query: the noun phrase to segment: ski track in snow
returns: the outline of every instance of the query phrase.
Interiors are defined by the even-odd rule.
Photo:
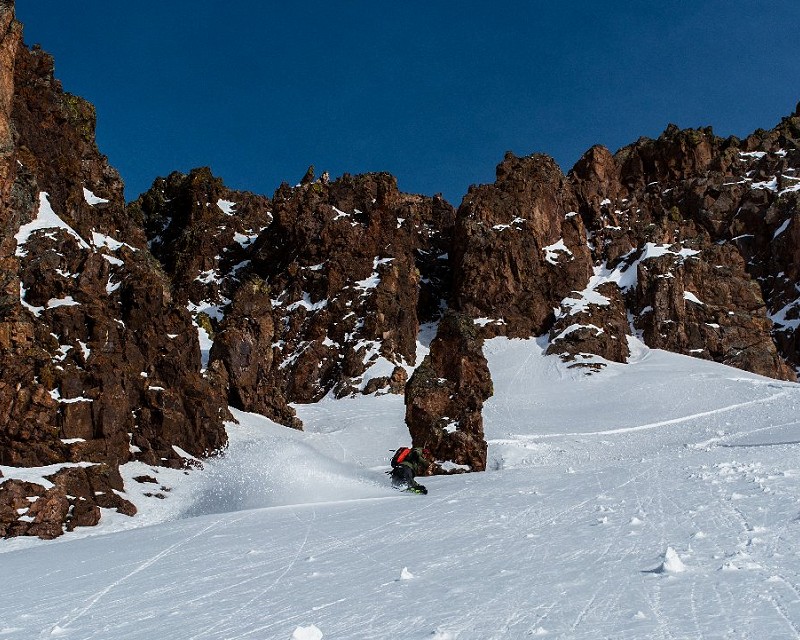
[[[85,604],[79,608],[72,611],[58,622],[54,626],[49,632],[45,630],[39,635],[41,639],[48,638],[54,635],[64,635],[68,627],[85,615],[102,599],[113,590],[135,575],[146,570],[179,547],[212,530],[222,524],[222,519],[213,522],[196,533],[173,544],[144,561],[131,571],[91,596]]]
[[[614,435],[650,430],[663,427],[684,424],[693,420],[719,415],[744,408],[752,405],[769,404],[782,397],[788,396],[788,392],[782,392],[768,397],[731,405],[708,411],[700,412],[677,418],[640,425],[616,429],[570,433],[539,434],[525,437],[538,440],[550,438],[559,438],[581,436],[591,436]]]
[[[230,620],[244,612],[258,600],[264,597],[268,591],[276,587],[284,576],[294,567],[307,542],[315,517],[315,513],[312,508],[312,516],[309,525],[306,529],[304,538],[298,547],[296,552],[287,565],[280,573],[271,584],[258,592],[229,615],[202,631],[198,634],[191,636],[190,640],[197,640],[201,638],[206,637],[218,628],[230,622]],[[238,589],[251,580],[244,580],[234,585],[234,588]]]
[[[496,389],[484,411],[491,472],[426,479],[428,496],[409,496],[392,492],[383,473],[390,449],[407,442],[401,397],[366,397],[297,408],[308,429],[301,434],[240,413],[228,457],[207,463],[207,471],[191,475],[167,499],[176,501],[175,519],[144,528],[24,545],[0,556],[0,640],[63,638],[70,640],[152,640],[290,639],[297,628],[317,627],[325,638],[369,639],[389,637],[458,640],[545,637],[584,640],[784,639],[800,637],[800,432],[796,418],[800,387],[753,376],[707,362],[640,348],[628,368],[613,364],[589,377],[565,368],[557,358],[544,357],[537,342],[496,339],[485,347]],[[667,549],[673,549],[686,571],[662,570]]]

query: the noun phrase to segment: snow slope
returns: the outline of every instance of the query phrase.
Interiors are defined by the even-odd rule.
[[[541,637],[586,639],[749,638],[754,640],[800,638],[800,420],[797,416],[800,387],[634,344],[633,362],[587,376],[544,354],[539,342],[498,339],[485,345],[496,390],[484,409],[491,470],[485,473],[425,479],[429,496],[399,494],[388,489],[384,474],[390,449],[407,442],[402,398],[388,396],[332,401],[297,408],[309,431],[301,434],[242,413],[230,428],[230,453],[192,474],[158,470],[163,499],[134,496],[142,516],[105,518],[101,527],[47,543],[15,540],[0,543],[0,639],[217,639],[422,638],[438,640]],[[144,522],[153,526],[121,531]]]

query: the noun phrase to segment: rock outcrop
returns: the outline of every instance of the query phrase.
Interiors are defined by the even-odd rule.
[[[287,426],[302,428],[302,424],[284,397],[281,385],[274,382],[280,375],[280,362],[275,357],[275,326],[269,288],[264,281],[256,276],[250,276],[236,291],[233,302],[225,312],[224,318],[218,326],[215,339],[210,353],[211,369],[226,392],[231,405],[246,411],[259,413]]]
[[[101,508],[114,509],[118,512],[130,516],[136,515],[136,507],[119,495],[125,488],[116,466],[103,464],[91,465],[67,465],[45,477],[46,485],[22,480],[10,479],[0,485],[0,536],[7,537],[22,535],[37,536],[44,539],[53,539],[80,526],[95,526],[101,519]]]
[[[272,222],[271,203],[268,198],[247,192],[230,190],[207,168],[198,168],[185,175],[177,172],[155,180],[152,187],[128,207],[131,217],[141,220],[147,237],[147,244],[169,278],[172,295],[178,305],[189,311],[201,341],[202,364],[207,370],[207,377],[233,407],[246,411],[259,413],[288,426],[302,426],[274,380],[281,374],[273,369],[273,346],[276,341],[275,324],[268,286],[252,274],[252,247],[258,237]]]
[[[184,176],[177,174],[160,180],[132,206],[143,218],[150,246],[172,280],[172,288],[195,313],[195,321],[214,344],[209,350],[208,373],[233,406],[265,415],[288,426],[301,427],[289,402],[313,402],[331,392],[338,396],[389,387],[401,393],[405,375],[391,370],[415,365],[419,324],[436,319],[449,288],[449,268],[446,260],[456,211],[440,197],[429,198],[400,193],[392,175],[378,174],[315,180],[311,169],[297,187],[281,186],[270,201],[227,189],[205,169]],[[368,369],[383,362],[374,376],[367,376]]]
[[[47,473],[50,478],[81,476],[83,480],[70,480],[68,489],[57,489],[9,480],[0,485],[2,535],[32,534],[52,538],[66,528],[94,522],[97,508],[112,506],[129,515],[135,508],[112,492],[123,490],[117,467],[133,458],[154,465],[184,466],[186,453],[204,456],[226,444],[223,420],[229,415],[223,398],[201,374],[198,338],[188,311],[174,302],[169,280],[148,251],[143,230],[126,213],[121,179],[95,147],[95,109],[83,100],[64,92],[53,74],[53,60],[47,53],[23,46],[11,3],[0,6],[0,84],[3,88],[0,110],[2,219],[0,225],[0,264],[2,271],[0,319],[0,464],[70,469],[69,464],[91,465],[80,471]],[[30,516],[15,517],[21,499],[31,499]]]
[[[483,341],[471,317],[453,312],[447,312],[441,322],[436,335],[430,346],[430,352],[415,370],[406,387],[406,423],[412,438],[413,446],[429,448],[437,460],[452,463],[439,466],[439,470],[451,470],[482,471],[486,469],[487,445],[484,436],[482,412],[483,403],[494,393],[486,359],[483,354]]]
[[[419,323],[433,319],[439,311],[440,300],[445,297],[448,273],[441,264],[449,246],[455,211],[445,200],[399,193],[395,179],[386,173],[359,176],[346,175],[334,181],[307,182],[294,188],[284,185],[273,195],[273,222],[253,244],[253,272],[270,286],[276,329],[274,358],[281,368],[273,384],[292,402],[314,402],[331,391],[339,397],[361,390],[368,382],[367,371],[380,360],[391,366],[415,364]]]
[[[178,303],[190,307],[199,327],[207,324],[206,318],[215,321],[221,318],[219,309],[230,302],[233,292],[240,281],[239,274],[248,264],[248,248],[272,220],[271,204],[268,198],[247,192],[230,190],[207,168],[198,168],[185,175],[176,171],[165,178],[157,178],[149,190],[128,206],[128,214],[141,223],[146,234],[148,247],[171,279],[174,297]]]
[[[599,356],[607,361],[626,362],[630,352],[626,337],[631,334],[623,293],[615,282],[605,282],[580,293],[576,292],[562,301],[556,320],[549,332],[549,343],[546,353],[550,355],[558,355],[565,361],[573,362],[575,366],[584,366],[590,369],[602,368],[602,364],[597,362],[593,356]]]
[[[791,364],[798,363],[792,318],[798,303],[793,271],[786,260],[796,245],[790,230],[796,211],[800,178],[795,177],[800,155],[797,146],[798,119],[794,116],[784,120],[775,131],[755,134],[745,141],[717,138],[709,128],[683,131],[671,124],[657,140],[642,139],[613,156],[605,149],[595,146],[579,161],[568,176],[578,197],[578,210],[586,224],[595,266],[595,278],[579,297],[588,316],[600,309],[591,299],[601,281],[620,285],[630,318],[630,329],[618,322],[616,334],[604,328],[607,345],[612,334],[620,341],[633,329],[650,346],[713,360],[772,377],[795,380]],[[588,346],[587,350],[616,361],[621,354],[610,354],[604,346]]]
[[[504,335],[518,337],[542,334],[549,329],[554,319],[553,309],[575,288],[583,288],[592,273],[591,253],[586,245],[586,232],[571,188],[553,160],[541,154],[519,159],[509,152],[497,169],[497,181],[492,185],[471,187],[459,209],[451,255],[454,276],[453,303],[456,309],[480,321],[485,335]]]

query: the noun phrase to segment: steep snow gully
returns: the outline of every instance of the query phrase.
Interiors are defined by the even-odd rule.
[[[142,518],[105,517],[99,528],[46,543],[27,540],[0,541],[0,639],[209,639],[430,638],[438,640],[543,637],[587,639],[779,639],[800,637],[800,420],[797,416],[800,387],[699,360],[648,349],[633,340],[631,364],[614,364],[589,376],[545,355],[538,341],[495,339],[485,344],[496,392],[484,408],[490,463],[488,473],[428,478],[429,496],[408,496],[390,491],[385,478],[389,450],[406,441],[402,397],[362,397],[297,407],[308,432],[295,432],[253,415],[237,413],[228,454],[191,473],[146,468],[159,479],[162,498],[134,496]]]

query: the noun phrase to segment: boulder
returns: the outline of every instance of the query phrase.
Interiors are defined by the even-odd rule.
[[[7,537],[24,535],[37,536],[43,539],[53,539],[80,526],[94,526],[99,522],[102,508],[114,508],[121,514],[132,516],[137,512],[135,506],[119,495],[124,489],[122,480],[116,467],[103,464],[85,466],[66,466],[47,478],[52,484],[48,487],[35,483],[9,479],[0,485],[0,536]]]

